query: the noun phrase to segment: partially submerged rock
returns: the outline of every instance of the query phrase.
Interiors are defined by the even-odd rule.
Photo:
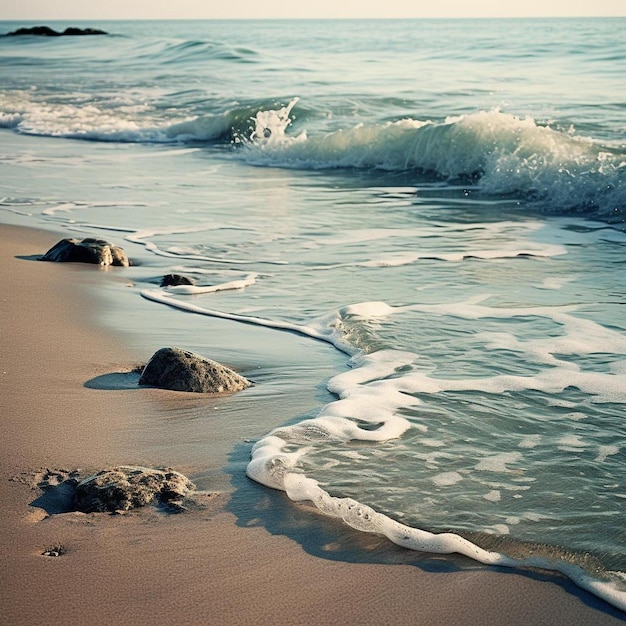
[[[160,285],[162,287],[170,286],[191,285],[195,285],[195,280],[192,278],[184,275],[178,274],[168,274],[163,276]]]
[[[73,238],[67,238],[60,241],[51,248],[40,260],[44,261],[61,262],[80,262],[98,264],[104,266],[114,265],[128,267],[130,263],[123,249],[105,240],[96,238],[87,238],[80,240]]]
[[[52,37],[65,36],[103,35],[109,34],[101,29],[87,28],[69,27],[61,32],[55,30],[48,26],[36,26],[34,27],[23,27],[11,32],[7,33],[7,36],[19,36],[28,35]]]
[[[171,469],[163,470],[139,467],[122,466],[109,470],[104,470],[79,482],[76,487],[74,498],[75,509],[84,513],[125,511],[157,502],[174,508],[183,509],[182,500],[195,490],[195,485],[183,475]]]
[[[140,377],[139,385],[154,386],[169,390],[205,393],[221,393],[236,392],[251,386],[251,382],[234,371],[216,362],[195,353],[177,348],[162,348],[156,352],[145,367]]]

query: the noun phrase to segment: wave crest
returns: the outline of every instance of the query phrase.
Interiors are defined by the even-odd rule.
[[[295,137],[287,136],[284,116],[277,115],[275,125],[261,137],[257,134],[246,144],[245,159],[257,165],[308,169],[365,168],[392,171],[418,171],[446,180],[476,183],[485,194],[511,196],[534,202],[552,211],[575,210],[605,216],[620,216],[626,203],[624,177],[626,170],[626,155],[623,145],[604,145],[588,137],[558,131],[538,124],[531,118],[523,118],[493,110],[448,119],[443,122],[423,121],[408,119],[376,125],[358,125],[352,128],[309,137],[304,132]]]

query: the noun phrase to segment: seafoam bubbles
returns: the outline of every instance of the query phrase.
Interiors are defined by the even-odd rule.
[[[321,443],[326,446],[335,441],[343,443],[350,441],[384,441],[400,437],[407,429],[411,428],[411,422],[397,413],[399,408],[416,404],[417,400],[398,393],[392,386],[387,387],[385,379],[403,365],[414,360],[416,356],[409,353],[385,351],[373,354],[357,356],[353,362],[354,368],[331,379],[327,387],[340,398],[323,407],[317,417],[275,429],[254,446],[250,463],[247,470],[249,476],[260,483],[279,489],[287,489],[284,483],[286,463],[292,472],[302,473],[302,464],[315,445]],[[310,487],[317,484],[303,477],[300,484]],[[292,495],[298,499],[292,485]],[[297,478],[291,478],[292,484]]]
[[[432,480],[435,485],[442,487],[454,485],[462,481],[463,477],[459,472],[453,471],[455,472],[443,472],[432,477]]]
[[[131,104],[125,101],[119,101],[114,98],[98,100],[74,93],[47,97],[35,91],[15,90],[17,91],[0,91],[0,127],[15,129],[19,133],[55,137],[63,137],[101,141],[134,142],[171,142],[165,131],[171,122],[155,113],[149,106],[142,102]]]
[[[482,459],[475,467],[475,470],[499,473],[511,473],[514,471],[508,465],[519,462],[522,458],[522,454],[514,451],[515,452],[506,452],[488,456]]]
[[[445,315],[471,320],[488,320],[526,318],[544,318],[553,322],[560,331],[537,339],[520,339],[510,332],[478,332],[475,337],[483,342],[488,349],[518,352],[531,362],[554,365],[564,370],[571,370],[566,375],[578,381],[586,387],[605,387],[610,394],[613,386],[610,377],[599,376],[594,379],[593,372],[580,372],[580,367],[574,363],[563,360],[559,355],[575,355],[582,356],[603,353],[615,355],[626,355],[626,335],[617,329],[610,328],[599,323],[576,314],[577,307],[571,305],[553,306],[507,307],[487,305],[489,294],[478,294],[463,301],[450,302],[435,304],[416,304],[395,308],[396,311],[417,311],[434,315]],[[624,371],[620,360],[611,365],[611,374],[618,379]],[[554,380],[557,374],[542,373],[546,383],[549,378]]]
[[[557,394],[570,387],[574,387],[591,396],[591,402],[626,403],[626,376],[596,372],[583,372],[573,370],[569,367],[555,367],[540,371],[534,375],[523,376],[515,375],[496,375],[491,377],[455,379],[434,378],[423,372],[413,372],[404,376],[395,383],[398,390],[407,393],[438,393],[446,391],[477,391],[493,394],[501,394],[508,391],[515,392],[534,390],[550,394]]]
[[[598,447],[598,454],[594,461],[599,463],[603,463],[610,456],[617,455],[620,451],[620,447],[616,445],[602,445]]]
[[[330,262],[315,266],[315,270],[326,271],[347,267],[386,268],[410,265],[423,261],[440,261],[454,263],[479,260],[492,261],[522,257],[531,257],[539,259],[550,258],[567,254],[568,239],[541,241],[546,223],[526,219],[517,221],[503,220],[495,222],[485,221],[473,221],[470,225],[430,220],[427,226],[399,228],[357,228],[316,237],[309,237],[306,243],[307,249],[323,251],[324,257],[328,259],[336,258],[342,261],[337,263]],[[367,242],[373,242],[370,246],[361,245]]]

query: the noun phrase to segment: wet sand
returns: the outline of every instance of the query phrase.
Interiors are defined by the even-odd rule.
[[[174,440],[175,421],[161,420],[148,435],[154,416],[173,415],[199,401],[180,394],[93,384],[116,372],[124,372],[145,358],[131,341],[97,324],[99,307],[113,305],[95,287],[123,274],[107,274],[92,266],[40,263],[32,259],[60,239],[60,235],[0,225],[2,339],[0,345],[1,454],[0,459],[0,546],[3,570],[0,586],[1,624],[339,624],[499,624],[603,625],[623,623],[625,615],[565,580],[539,573],[492,570],[462,558],[425,556],[397,548],[381,538],[362,535],[287,501],[283,494],[256,485],[242,475],[248,448],[239,440],[233,440],[228,455],[228,489],[223,489],[224,479],[211,469],[206,475],[202,487],[217,492],[203,508],[172,516],[148,507],[123,515],[60,513],[59,500],[35,486],[44,468],[89,472],[119,464],[168,463],[168,447],[184,445]],[[171,462],[178,471],[202,473],[197,460],[186,464],[174,463],[187,457],[179,452]]]

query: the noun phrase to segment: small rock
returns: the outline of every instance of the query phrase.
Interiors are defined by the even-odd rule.
[[[57,557],[61,556],[66,553],[66,549],[62,546],[55,546],[42,552],[42,556],[51,557]]]
[[[145,367],[139,380],[139,385],[155,386],[164,389],[203,393],[224,393],[240,391],[252,385],[247,379],[230,369],[216,362],[189,351],[178,348],[162,348],[156,352]]]
[[[103,239],[91,238],[86,238],[82,240],[71,238],[66,238],[56,244],[42,256],[40,260],[44,261],[61,262],[81,262],[97,264],[104,266],[114,265],[128,267],[130,263],[123,249]]]
[[[183,275],[177,274],[166,274],[162,279],[160,285],[162,287],[170,286],[189,285],[195,285],[195,279]]]
[[[139,467],[122,466],[109,470],[104,470],[79,482],[76,488],[74,499],[75,508],[85,513],[98,512],[121,512],[149,504],[156,501],[182,510],[182,500],[195,489],[195,485],[183,475],[170,469],[161,470]]]

